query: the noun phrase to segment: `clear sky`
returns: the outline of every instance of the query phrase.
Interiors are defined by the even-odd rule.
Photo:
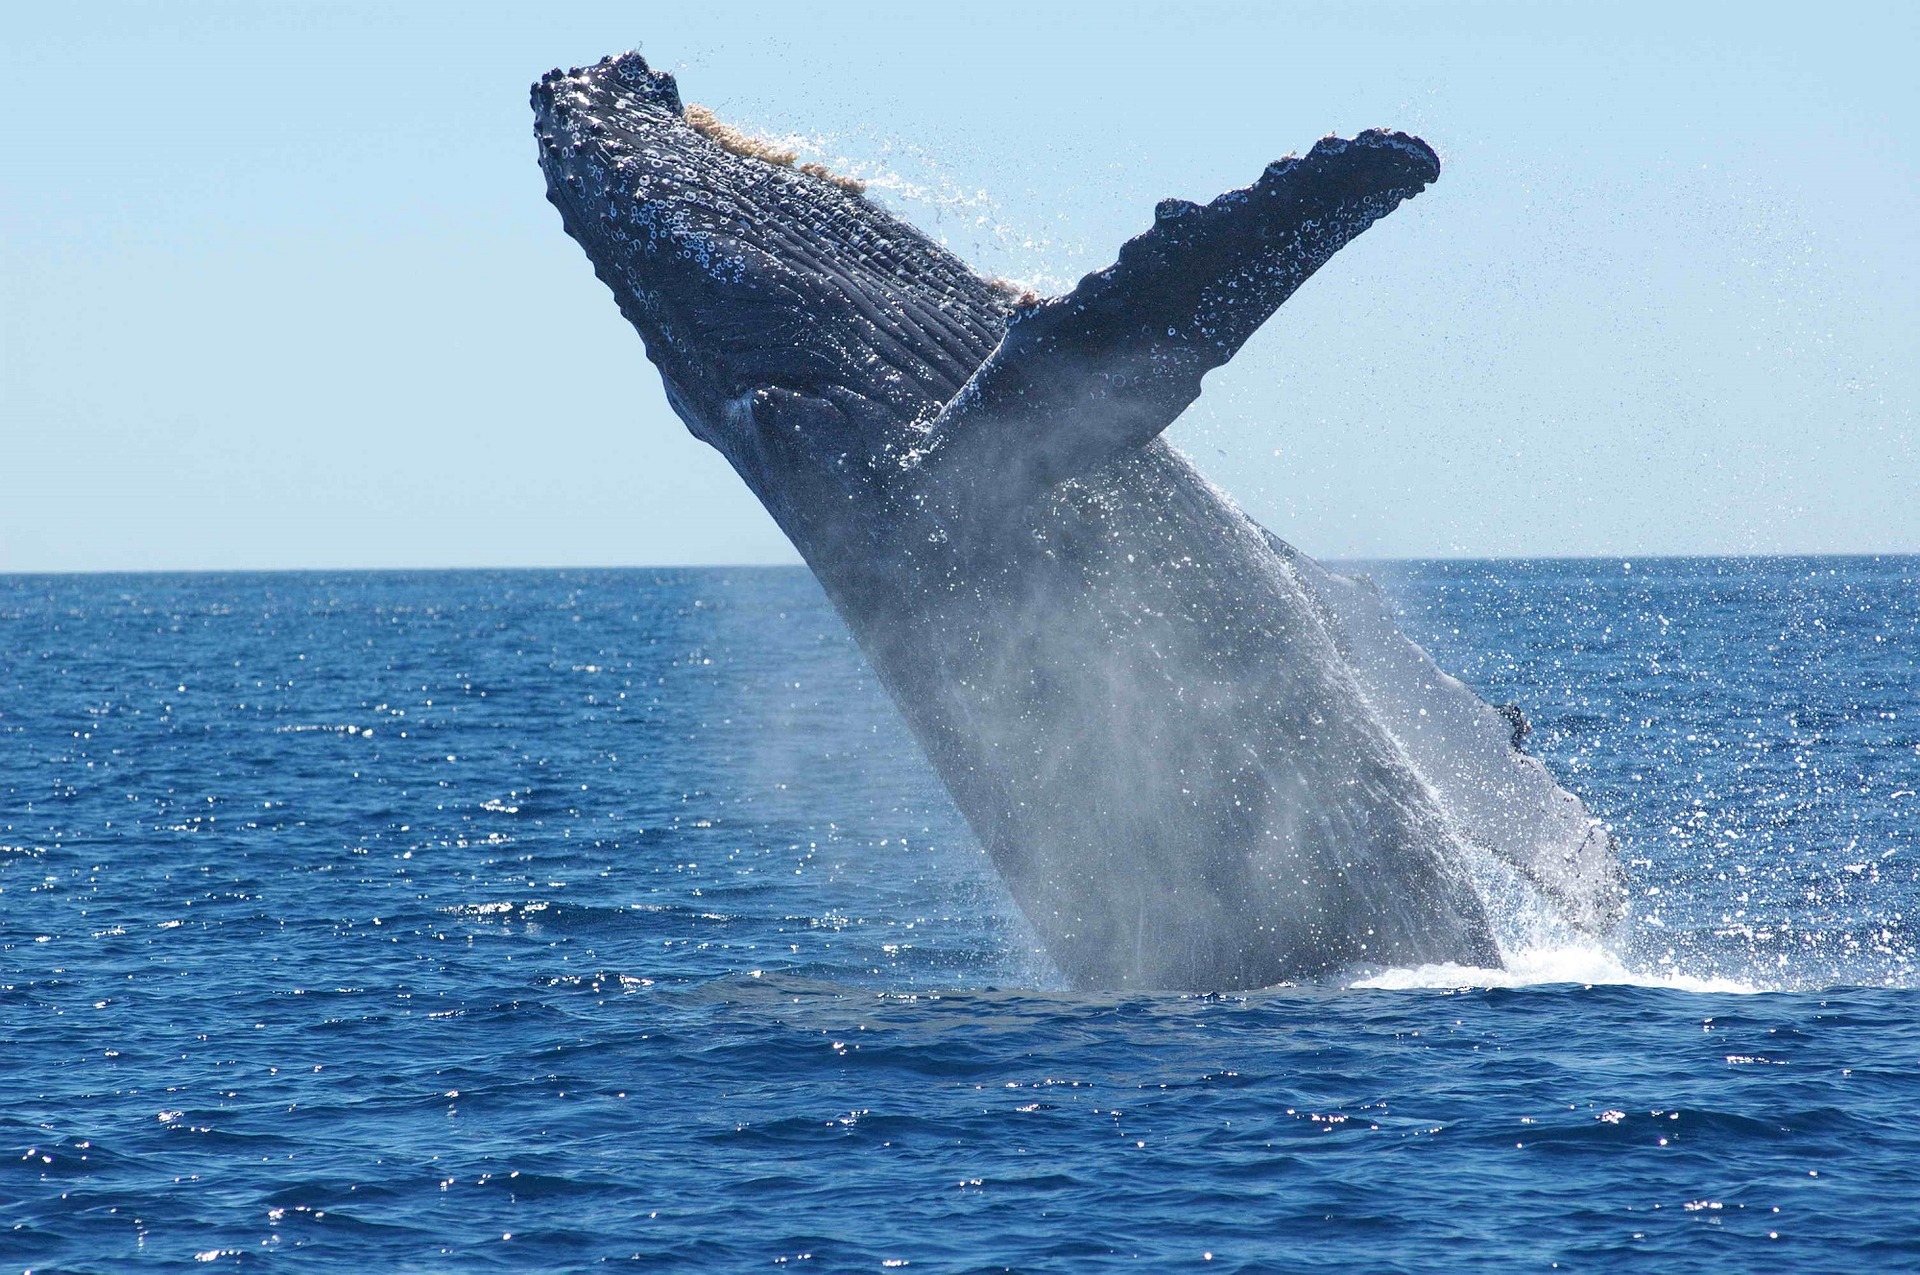
[[[1057,290],[1106,263],[1169,194],[1203,201],[1325,134],[1381,125],[1418,131],[1443,154],[1442,180],[1340,253],[1220,372],[1172,437],[1277,533],[1323,557],[1920,550],[1920,75],[1920,6],[1342,4],[1108,4],[73,4],[11,6],[0,51],[7,122],[0,143],[0,571],[793,562],[792,551],[724,463],[674,420],[640,345],[543,198],[525,89],[542,71],[637,46],[722,117],[771,135],[791,134],[982,267]]]

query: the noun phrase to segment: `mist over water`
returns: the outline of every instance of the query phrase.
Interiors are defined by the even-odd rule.
[[[1480,877],[1507,967],[1391,969],[1230,997],[1066,993],[812,580],[798,570],[14,577],[1,580],[0,759],[0,1252],[25,1269],[189,1264],[563,1269],[632,1258],[681,1270],[784,1264],[971,1269],[1209,1264],[1216,1269],[1531,1266],[1883,1265],[1920,1242],[1911,1213],[1886,1204],[1920,1195],[1914,938],[1920,559],[1369,563],[1414,638],[1491,702],[1524,707],[1533,750],[1612,827],[1628,860],[1629,915],[1604,942],[1576,941],[1530,893],[1490,867]]]

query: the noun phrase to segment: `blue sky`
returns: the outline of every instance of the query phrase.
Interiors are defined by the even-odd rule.
[[[1325,134],[1381,125],[1418,131],[1442,152],[1442,180],[1342,252],[1271,321],[1173,430],[1174,441],[1270,528],[1322,557],[1920,550],[1916,347],[1920,318],[1920,22],[1913,7],[1443,4],[921,6],[208,4],[14,6],[0,50],[10,125],[0,137],[0,571],[789,562],[793,553],[728,468],[672,418],[640,345],[543,198],[525,93],[538,73],[637,45],[719,115],[876,178],[881,198],[983,268],[1057,289],[1103,265],[1167,195],[1205,200]]]

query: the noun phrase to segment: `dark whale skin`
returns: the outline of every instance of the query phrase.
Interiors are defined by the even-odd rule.
[[[1169,201],[1117,262],[1060,299],[1022,305],[920,233],[839,184],[722,148],[686,123],[674,79],[631,54],[542,79],[532,95],[549,198],[644,341],[678,415],[735,466],[817,575],[1062,973],[1077,987],[1234,990],[1355,969],[1444,962],[1493,967],[1501,958],[1472,874],[1498,862],[1533,883],[1578,925],[1597,929],[1618,914],[1619,870],[1611,841],[1537,761],[1512,748],[1510,724],[1408,643],[1371,587],[1327,572],[1256,525],[1158,436],[1218,367],[1334,250],[1439,174],[1432,150],[1401,133],[1330,139],[1205,207]]]

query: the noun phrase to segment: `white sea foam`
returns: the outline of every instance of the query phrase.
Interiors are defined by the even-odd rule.
[[[1770,990],[1757,984],[1724,977],[1697,977],[1669,971],[1638,970],[1623,962],[1618,955],[1597,944],[1570,944],[1531,948],[1503,953],[1508,965],[1503,969],[1480,968],[1449,963],[1390,969],[1352,983],[1355,988],[1397,990],[1415,989],[1512,988],[1554,984],[1609,985],[1668,988],[1687,992],[1749,994]]]
[[[1685,973],[1657,962],[1651,969],[1622,955],[1606,942],[1571,924],[1560,909],[1513,869],[1470,842],[1461,842],[1462,861],[1485,908],[1504,962],[1503,968],[1485,968],[1448,962],[1387,969],[1352,982],[1349,987],[1386,990],[1515,988],[1558,984],[1655,987],[1698,993],[1754,994],[1779,988],[1717,972]]]

